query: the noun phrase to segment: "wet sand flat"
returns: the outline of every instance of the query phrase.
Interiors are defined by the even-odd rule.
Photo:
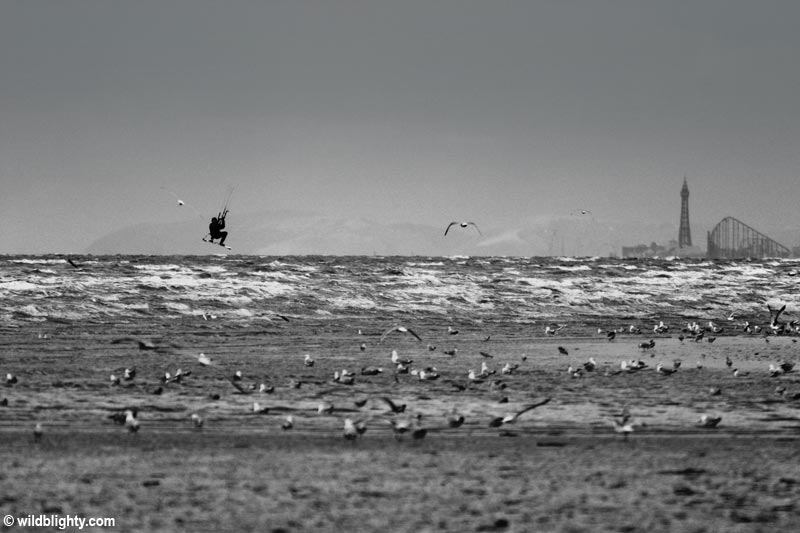
[[[363,335],[299,334],[295,325],[265,341],[263,335],[242,333],[203,342],[215,361],[209,366],[198,365],[191,350],[141,351],[133,343],[114,345],[100,331],[53,335],[42,345],[23,341],[32,331],[10,333],[4,368],[20,380],[3,391],[0,453],[4,463],[2,508],[7,513],[25,515],[47,509],[66,514],[116,517],[116,530],[411,531],[792,531],[797,522],[800,468],[796,458],[800,401],[775,390],[800,391],[794,372],[772,379],[765,370],[766,360],[791,359],[797,350],[791,338],[722,337],[712,344],[686,343],[670,336],[658,337],[652,354],[637,348],[642,336],[623,336],[610,343],[603,338],[498,336],[486,341],[478,335],[438,336],[435,352],[405,336],[380,343],[378,331]],[[435,367],[441,378],[427,382],[409,374],[394,376],[389,358],[392,350],[415,359],[415,365]],[[423,440],[393,436],[390,421],[417,415],[428,432]],[[551,402],[520,417],[516,424],[491,428],[488,421],[546,396]],[[130,433],[107,418],[127,406],[139,409],[140,432]],[[628,439],[614,432],[611,422],[626,407],[638,424]],[[354,442],[342,438],[343,418],[366,420],[367,431]],[[467,383],[466,370],[486,362],[496,373],[479,383]],[[108,375],[135,365],[137,378],[117,386],[108,383]],[[684,361],[676,374],[664,377],[653,370],[657,361]],[[576,378],[565,371],[568,365],[580,366],[591,355],[599,367]],[[622,359],[641,359],[649,367],[631,374],[617,372]],[[180,368],[193,373],[179,383],[160,384],[160,375]],[[717,429],[704,429],[696,424],[703,412],[723,416]],[[333,372],[347,368],[357,373],[353,386],[333,382]],[[724,361],[729,356],[750,374],[735,378]],[[392,415],[382,397],[407,405],[406,413]],[[446,418],[455,411],[466,418],[462,427],[449,428]],[[190,413],[201,413],[206,423],[201,430],[191,426]],[[376,376],[359,376],[361,366],[386,368]],[[44,438],[34,443],[32,428],[37,421],[44,425]],[[520,365],[510,376],[498,372],[506,361]],[[242,394],[229,379],[238,369],[242,374]],[[287,414],[294,416],[294,428],[285,432],[280,426]],[[270,394],[248,390],[263,382],[275,388]],[[271,410],[265,414],[252,414],[254,400]],[[317,413],[322,401],[334,405],[332,414]],[[314,353],[315,366],[303,366],[303,353]],[[440,353],[447,346],[458,348],[455,357]],[[289,386],[290,379],[304,382],[298,390]],[[179,344],[191,344],[189,331]]]
[[[300,531],[793,531],[798,519],[797,496],[800,471],[796,459],[796,440],[759,437],[644,436],[624,442],[607,436],[535,435],[504,438],[493,436],[433,435],[421,442],[397,442],[389,435],[368,435],[354,443],[333,436],[279,435],[269,432],[246,434],[213,431],[143,433],[136,435],[83,432],[54,432],[32,448],[27,435],[3,432],[4,512],[17,513],[37,512],[40,506],[63,513],[116,517],[119,530]]]

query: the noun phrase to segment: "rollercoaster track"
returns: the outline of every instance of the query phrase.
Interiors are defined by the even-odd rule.
[[[709,258],[725,258],[729,259],[750,258],[765,258],[770,257],[785,258],[791,256],[791,251],[786,247],[775,241],[751,227],[732,217],[725,217],[708,234],[708,241],[707,254]]]

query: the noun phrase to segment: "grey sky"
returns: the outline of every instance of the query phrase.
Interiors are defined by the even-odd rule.
[[[788,1],[340,1],[78,1],[0,0],[0,204],[4,218],[0,252],[77,252],[107,232],[142,222],[170,222],[197,216],[176,208],[164,185],[206,214],[216,209],[228,185],[236,185],[232,208],[243,212],[286,208],[443,225],[452,220],[475,219],[484,227],[510,227],[538,217],[566,215],[576,208],[588,208],[601,221],[678,222],[682,175],[688,175],[695,241],[727,214],[768,233],[775,228],[800,228],[798,169],[800,165],[800,31],[800,3]]]

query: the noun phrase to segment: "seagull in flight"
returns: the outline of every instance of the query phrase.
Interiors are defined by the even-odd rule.
[[[395,404],[392,400],[387,397],[380,397],[390,408],[393,414],[405,413],[406,408],[406,404]]]
[[[151,341],[146,339],[142,339],[131,337],[122,337],[120,338],[116,338],[111,341],[111,344],[120,344],[125,342],[132,341],[137,343],[140,350],[156,350],[158,347]]]
[[[474,226],[478,232],[482,237],[482,233],[478,227],[474,222],[462,222],[452,221],[447,227],[444,233],[444,236],[446,236],[450,228],[455,225],[458,225],[463,228],[467,228],[469,225]]]
[[[138,345],[138,349],[142,351],[149,351],[166,352],[176,348],[181,348],[178,344],[171,343],[164,345],[154,343],[152,340],[133,337],[120,337],[112,340],[110,344],[122,344],[128,342],[134,342]]]
[[[391,333],[395,331],[403,333],[408,333],[415,337],[419,341],[423,340],[411,329],[401,325],[396,325],[383,333],[380,340],[381,344],[387,336]]]
[[[489,422],[490,427],[499,427],[504,424],[514,424],[521,415],[531,410],[546,404],[550,402],[551,398],[550,397],[546,397],[535,403],[529,405],[517,412],[512,414],[509,414],[503,417],[496,417]]]

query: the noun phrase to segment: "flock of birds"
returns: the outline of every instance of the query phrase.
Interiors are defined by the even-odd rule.
[[[391,367],[362,366],[358,372],[343,369],[334,371],[331,382],[340,385],[354,385],[358,379],[390,372],[395,383],[400,383],[399,376],[407,374],[421,381],[436,381],[440,379],[458,391],[475,390],[488,381],[490,390],[504,389],[506,384],[494,377],[498,373],[486,362],[495,357],[487,351],[478,351],[483,358],[480,370],[467,369],[465,380],[446,378],[435,366],[425,365],[415,366],[412,359],[399,356],[397,350],[391,350]],[[385,407],[378,416],[387,421],[397,440],[408,434],[415,440],[424,439],[431,427],[423,426],[423,414],[409,414],[406,404],[397,403],[383,393],[376,397],[377,405]],[[728,316],[729,329],[749,334],[762,333],[767,343],[771,335],[800,336],[800,322],[795,320],[787,322],[780,319],[784,306],[776,310],[769,308],[771,320],[761,328],[746,321],[734,324],[735,314]],[[606,376],[641,372],[651,367],[642,359],[622,360],[618,369],[608,365],[601,366],[592,356],[583,363],[568,365],[567,371],[572,378],[580,378],[592,372],[601,372]],[[715,338],[709,334],[721,334],[727,328],[710,321],[705,326],[690,321],[680,330],[679,341],[712,343]],[[515,424],[523,415],[550,402],[552,397],[537,398],[519,409],[490,419],[486,426],[496,428]],[[360,418],[348,415],[341,420],[343,438],[353,440],[363,435],[376,416],[374,401],[372,412]],[[132,433],[138,432],[141,426],[138,408],[127,407],[107,415],[111,421],[122,426]],[[235,371],[232,376],[224,376],[241,395],[275,393],[275,386],[263,383],[244,386],[242,371]],[[609,419],[613,429],[627,438],[638,424],[626,406],[620,414]],[[356,408],[338,408],[328,401],[321,401],[315,411],[321,416],[356,412],[365,407],[370,398],[353,401]],[[162,346],[150,340],[131,337],[112,339],[111,344],[135,343],[140,351],[165,351],[172,346]],[[175,373],[165,372],[153,394],[161,394],[168,384],[183,383],[193,372],[179,369]],[[383,343],[391,334],[402,334],[422,343],[422,337],[409,327],[397,324],[383,332],[378,342]],[[610,330],[597,329],[611,343],[621,334],[642,335],[641,327],[631,325]],[[766,374],[772,378],[794,372],[794,362],[784,360],[769,365]],[[124,368],[121,375],[111,374],[108,379],[113,387],[132,382],[136,379],[136,367]],[[682,362],[676,358],[669,367],[659,361],[654,368],[657,374],[668,376],[678,373]],[[455,408],[446,416],[447,428],[457,428],[463,426],[467,418]],[[722,420],[720,415],[702,414],[696,424],[703,428],[716,428]],[[500,375],[513,375],[520,369],[520,363],[508,361],[500,371]],[[564,324],[548,324],[544,331],[546,336],[556,336],[568,326]],[[291,413],[282,418],[281,429],[289,431],[298,423]],[[638,348],[654,357],[655,339],[638,343]],[[217,363],[201,352],[195,360],[202,367],[215,367]],[[198,429],[204,427],[205,421],[199,411],[190,414],[191,424]],[[271,408],[255,400],[252,405],[253,414],[268,414]],[[654,335],[669,334],[670,326],[661,321],[652,330]],[[748,375],[735,367],[727,355],[725,363],[735,378]],[[13,387],[20,381],[16,375],[8,373],[5,379],[5,386]],[[43,426],[39,421],[34,428],[34,440],[41,440],[43,433]],[[304,354],[303,362],[304,367],[313,367],[317,361],[309,354]],[[789,394],[783,386],[775,390],[793,400],[800,399],[800,393]],[[558,355],[569,358],[569,349],[557,345]],[[300,388],[303,382],[292,378],[288,388]],[[459,335],[458,330],[448,326],[447,336]],[[710,388],[710,395],[720,395],[719,388]],[[453,357],[457,354],[454,348],[443,352]],[[427,350],[432,353],[437,347],[428,343]],[[8,398],[2,398],[0,405],[8,405]],[[488,342],[492,336],[484,336],[484,342]],[[698,360],[697,367],[702,369],[703,363]],[[362,343],[359,348],[364,351],[366,344]],[[527,357],[523,355],[520,362],[526,361]],[[507,396],[501,402],[508,403]]]

